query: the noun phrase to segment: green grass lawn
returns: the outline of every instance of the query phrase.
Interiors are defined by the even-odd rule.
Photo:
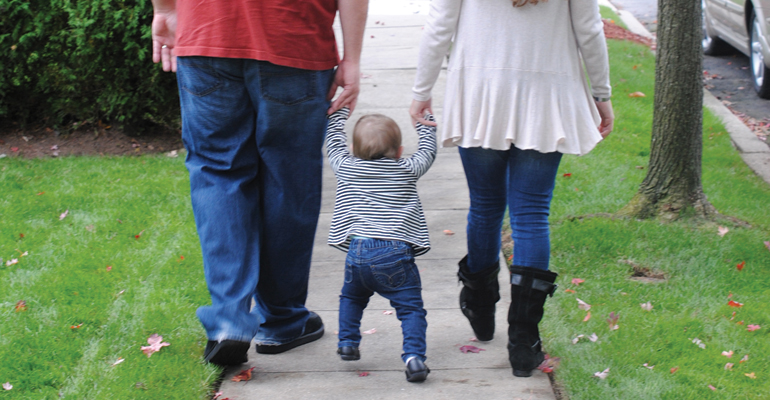
[[[564,157],[558,176],[552,211],[552,269],[560,274],[558,292],[548,303],[543,325],[543,339],[548,352],[562,361],[555,371],[555,380],[572,399],[770,399],[770,252],[763,242],[770,241],[770,187],[748,169],[732,146],[729,135],[711,113],[704,113],[703,187],[709,199],[721,214],[749,223],[751,228],[737,222],[702,223],[686,218],[673,223],[608,218],[597,214],[617,212],[635,193],[646,174],[649,155],[654,85],[654,57],[645,47],[627,42],[610,41],[613,102],[617,119],[613,135],[586,157]],[[658,275],[664,279],[647,281],[631,279],[635,269]],[[611,311],[619,316],[617,330],[611,330],[607,320]],[[589,320],[585,321],[588,312],[578,308],[577,298],[591,305]],[[629,92],[643,91],[648,97],[630,99]],[[722,237],[717,234],[720,224],[730,230]],[[610,368],[604,380],[592,375]],[[728,306],[730,300],[744,304],[740,309]],[[645,311],[640,305],[650,301],[653,310]],[[585,280],[583,284],[571,284],[573,277]],[[593,332],[599,337],[595,343],[587,339]],[[751,332],[746,328],[751,324],[762,328]],[[573,345],[573,339],[582,334],[586,336]],[[735,266],[745,261],[742,272]],[[721,354],[732,350],[732,358]]]
[[[205,397],[219,370],[202,364],[200,355],[206,338],[193,311],[209,301],[203,277],[198,239],[192,221],[187,175],[182,158],[156,157],[102,158],[87,157],[40,160],[5,159],[0,162],[0,259],[0,283],[0,384],[10,382],[14,389],[0,392],[3,399],[199,399]],[[148,358],[140,349],[154,332],[171,345]],[[16,308],[19,301],[26,302],[26,310]],[[125,361],[112,366],[120,357]],[[60,220],[60,215],[68,210],[66,217]]]

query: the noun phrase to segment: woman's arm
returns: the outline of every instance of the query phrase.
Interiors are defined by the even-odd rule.
[[[462,0],[433,0],[423,34],[421,38],[415,82],[413,89],[413,99],[422,102],[430,100],[431,92],[440,72],[442,64],[457,28]]]
[[[569,4],[574,33],[590,80],[592,93],[598,102],[606,102],[611,96],[611,92],[607,46],[597,0],[571,0]]]

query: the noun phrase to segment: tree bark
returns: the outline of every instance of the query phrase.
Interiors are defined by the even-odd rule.
[[[640,218],[661,217],[665,219],[676,219],[684,212],[694,212],[698,216],[709,217],[715,212],[703,192],[701,180],[703,102],[701,28],[702,21],[700,0],[659,0],[656,67],[652,137],[648,173],[635,196],[618,214]]]

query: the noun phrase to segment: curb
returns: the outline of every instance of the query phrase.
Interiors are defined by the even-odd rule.
[[[737,117],[718,99],[712,94],[704,88],[704,106],[708,108],[712,113],[720,119],[731,138],[733,144],[743,160],[754,172],[766,182],[770,185],[770,148],[763,142]]]
[[[770,147],[757,138],[755,134],[720,101],[704,87],[704,96],[703,103],[714,115],[718,117],[731,137],[731,141],[745,163],[760,177],[770,185]],[[609,7],[619,15],[631,32],[644,36],[652,38],[653,36],[630,12],[619,10],[607,0],[599,0],[599,4]]]

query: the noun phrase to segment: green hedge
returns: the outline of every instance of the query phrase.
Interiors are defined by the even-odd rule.
[[[179,103],[174,73],[163,73],[158,65],[152,64],[151,35],[152,5],[150,0],[0,0],[0,120],[28,123],[43,122],[66,129],[75,124],[104,122],[124,124],[130,131],[153,124],[176,126],[179,122]]]

